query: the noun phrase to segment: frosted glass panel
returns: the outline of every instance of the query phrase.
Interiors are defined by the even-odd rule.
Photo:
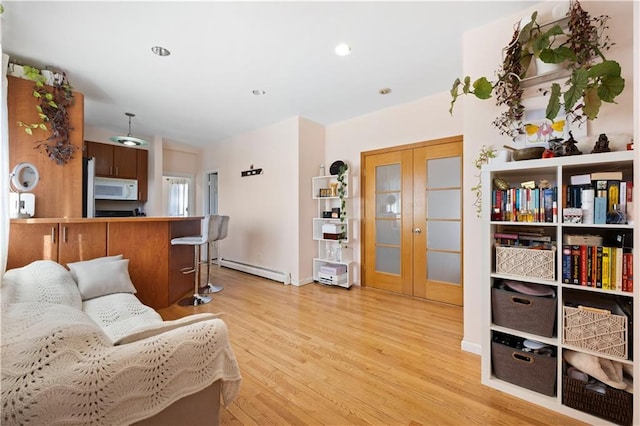
[[[376,266],[375,268],[377,272],[382,272],[399,275],[400,273],[400,248],[386,247],[376,247]]]
[[[393,164],[389,165],[380,166],[376,167],[376,192],[391,191],[399,191],[401,188],[401,164]]]
[[[429,280],[445,282],[459,285],[461,280],[460,265],[460,254],[456,253],[449,253],[429,251],[427,255],[427,279]]]
[[[427,217],[430,219],[460,219],[460,190],[456,189],[454,190],[443,190],[427,191]]]
[[[427,224],[427,246],[429,249],[433,249],[457,251],[461,251],[460,242],[460,235],[461,225],[459,221],[429,221]]]
[[[452,157],[448,158],[434,159],[427,160],[427,185],[429,189],[438,188],[443,188],[460,187],[461,185],[460,179],[461,175],[461,157]]]
[[[392,220],[384,220],[376,219],[376,235],[378,244],[389,245],[400,245],[400,219]]]
[[[393,192],[391,193],[380,193],[376,195],[376,214],[378,217],[382,216],[384,217],[400,215],[401,211],[401,192]]]

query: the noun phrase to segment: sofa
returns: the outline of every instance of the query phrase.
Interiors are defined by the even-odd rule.
[[[237,362],[229,343],[227,325],[214,314],[195,314],[173,321],[163,321],[157,312],[141,303],[135,296],[135,288],[129,279],[128,260],[117,255],[93,260],[68,264],[69,270],[57,263],[49,260],[36,261],[24,267],[10,270],[3,275],[0,291],[1,327],[1,409],[0,421],[3,425],[22,424],[93,424],[115,425],[134,424],[218,424],[219,404],[229,405],[238,395],[241,378]]]

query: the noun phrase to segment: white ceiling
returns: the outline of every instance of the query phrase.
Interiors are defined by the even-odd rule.
[[[3,1],[2,42],[4,51],[24,64],[65,70],[73,87],[85,95],[85,125],[126,134],[128,129],[127,112],[136,113],[131,129],[134,136],[159,135],[166,139],[196,146],[218,141],[297,115],[328,125],[370,112],[448,90],[462,69],[461,34],[468,28],[477,27],[535,4],[527,1],[353,2],[173,2],[159,1],[125,2],[103,1],[37,1]],[[337,57],[333,49],[340,42],[348,42],[353,48],[351,56]],[[153,45],[164,46],[172,52],[169,57],[157,57],[150,52]],[[393,89],[389,95],[378,95],[378,90],[387,87]],[[254,88],[266,91],[264,96],[253,96]]]

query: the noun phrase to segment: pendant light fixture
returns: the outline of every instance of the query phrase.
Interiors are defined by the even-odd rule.
[[[137,146],[148,145],[149,143],[145,140],[138,138],[132,136],[131,131],[131,118],[136,116],[134,114],[126,111],[125,115],[129,117],[129,131],[127,136],[118,136],[110,137],[110,140],[122,144],[126,146]]]

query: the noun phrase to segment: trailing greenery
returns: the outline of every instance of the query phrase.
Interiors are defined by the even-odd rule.
[[[490,99],[495,93],[497,106],[507,107],[492,123],[500,133],[514,138],[524,132],[522,120],[524,115],[522,100],[524,91],[521,84],[533,58],[539,58],[543,63],[562,64],[570,73],[569,78],[562,85],[556,82],[540,91],[549,97],[545,117],[553,122],[563,109],[569,120],[576,122],[596,119],[603,102],[615,103],[615,98],[623,92],[625,84],[619,63],[606,58],[604,53],[614,45],[606,34],[608,15],[592,17],[581,6],[578,0],[571,0],[566,33],[558,23],[545,31],[537,21],[537,12],[533,13],[529,22],[521,28],[517,25],[510,42],[504,49],[504,61],[496,73],[497,80],[491,81],[486,77],[481,77],[472,82],[469,76],[455,80],[450,92],[452,98],[449,112],[453,113],[454,104],[459,96],[471,94],[482,100]]]
[[[52,86],[45,85],[46,79],[39,69],[24,65],[25,75],[35,83],[33,95],[38,101],[36,108],[40,121],[32,123],[26,123],[20,120],[17,124],[23,128],[28,135],[34,135],[34,130],[51,131],[48,139],[36,141],[36,148],[44,150],[50,158],[58,164],[63,165],[72,159],[74,154],[79,149],[70,142],[70,133],[73,129],[70,124],[68,109],[74,104],[74,95],[65,73],[60,74],[60,78],[56,78]]]
[[[474,161],[474,166],[479,170],[481,169],[482,165],[487,164],[491,158],[495,158],[495,150],[487,147],[483,144],[477,158]],[[482,206],[482,189],[481,174],[477,174],[478,182],[476,185],[471,188],[471,191],[475,193],[476,198],[473,204],[476,209],[476,216],[481,218]]]
[[[337,190],[338,196],[340,200],[340,213],[339,217],[341,226],[339,243],[341,244],[343,240],[342,236],[346,236],[346,219],[347,215],[346,208],[347,182],[346,177],[346,173],[348,169],[348,165],[345,163],[340,166],[337,176],[338,186]]]

